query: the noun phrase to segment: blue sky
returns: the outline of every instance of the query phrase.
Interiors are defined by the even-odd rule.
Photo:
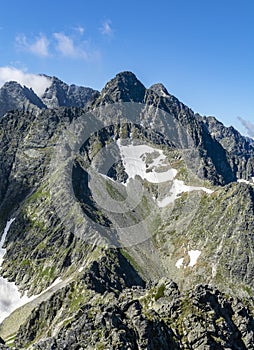
[[[228,126],[232,124],[243,132],[245,131],[238,117],[250,122],[254,122],[254,23],[254,0],[215,0],[211,1],[197,0],[165,0],[154,2],[140,0],[124,2],[119,1],[86,1],[82,0],[56,1],[7,0],[1,5],[0,22],[0,67],[13,67],[28,73],[43,73],[56,76],[67,82],[101,89],[107,81],[123,70],[132,70],[147,87],[156,82],[162,82],[168,90],[195,111],[205,115],[214,115]]]

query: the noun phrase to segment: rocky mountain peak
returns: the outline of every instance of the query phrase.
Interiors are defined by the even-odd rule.
[[[141,83],[133,73],[128,71],[117,74],[117,76],[107,83],[101,94],[103,98],[107,96],[114,102],[120,101],[125,102],[142,102],[144,98],[146,90],[145,86]]]
[[[52,83],[50,87],[46,89],[45,93],[42,97],[43,102],[47,105],[48,108],[56,108],[61,106],[72,107],[79,107],[83,108],[86,104],[89,99],[95,91],[92,88],[77,86],[73,84],[69,85],[65,83],[56,77],[51,77]]]
[[[18,83],[15,81],[9,81],[5,83],[2,87],[2,89],[8,89],[10,90],[13,89],[11,90],[16,89],[22,89],[22,86]]]
[[[160,96],[164,97],[166,96],[170,96],[170,95],[167,90],[165,86],[161,83],[155,83],[157,84],[153,84],[150,88],[150,90],[154,91],[154,92]]]
[[[23,86],[18,83],[14,81],[9,81],[4,84],[0,89],[0,117],[8,111],[17,109],[22,110],[26,110],[30,108],[44,108],[46,107],[39,97],[35,93],[32,89],[25,86]]]
[[[81,86],[69,85],[54,76],[50,77],[46,75],[40,75],[51,81],[50,85],[45,91],[44,93],[40,98],[32,89],[22,85],[15,81],[6,82],[0,89],[0,117],[12,110],[30,110],[47,108],[70,107],[78,107],[83,108],[92,95],[96,92],[91,88]]]

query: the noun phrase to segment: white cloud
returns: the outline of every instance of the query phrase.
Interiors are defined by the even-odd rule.
[[[0,67],[0,87],[6,82],[11,81],[15,81],[22,85],[22,86],[26,86],[33,89],[37,95],[41,97],[47,88],[51,85],[51,80],[47,77],[29,73],[27,73],[23,71],[13,67]]]
[[[252,138],[254,138],[254,124],[253,124],[250,122],[244,119],[245,118],[238,117],[238,119],[242,124],[247,131],[249,137],[250,136]]]
[[[77,26],[76,28],[75,26],[75,30],[81,35],[83,35],[85,30],[84,27],[80,26]]]
[[[74,43],[73,39],[71,37],[59,32],[53,34],[54,37],[57,41],[57,45],[56,47],[59,52],[64,56],[68,57],[77,58],[88,59],[88,55],[86,51],[80,46],[79,45]]]
[[[111,21],[109,20],[105,21],[104,20],[102,28],[100,28],[101,33],[104,35],[111,36],[113,32],[111,25]]]
[[[55,32],[51,34],[47,37],[42,33],[37,37],[35,41],[28,40],[27,36],[23,34],[19,34],[16,38],[16,44],[18,49],[34,54],[41,57],[49,57],[47,56],[56,57],[60,55],[64,57],[86,60],[86,61],[93,60],[99,60],[100,54],[98,50],[92,48],[90,41],[82,40],[81,37],[84,33],[85,29],[81,26],[78,26],[72,29],[76,32],[74,36],[67,35],[62,32]]]
[[[33,42],[29,42],[27,38],[24,34],[19,34],[16,38],[16,42],[19,48],[26,51],[30,52],[41,57],[45,57],[49,56],[49,42],[46,36],[42,34]]]
[[[35,43],[30,46],[30,51],[40,56],[44,56],[45,57],[49,55],[48,48],[49,43],[46,37],[44,36],[42,36],[38,39],[37,39]]]

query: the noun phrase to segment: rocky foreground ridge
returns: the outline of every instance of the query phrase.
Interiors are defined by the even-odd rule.
[[[5,242],[6,251],[0,272],[2,277],[15,283],[30,298],[27,303],[12,312],[0,325],[1,349],[254,349],[253,279],[254,269],[254,184],[254,145],[232,128],[227,128],[213,117],[202,117],[191,110],[168,92],[162,84],[156,84],[147,89],[132,72],[122,72],[110,81],[100,93],[86,88],[69,87],[55,78],[42,97],[38,97],[34,92],[13,82],[7,83],[0,90],[1,111],[0,126],[0,229],[3,233],[7,220],[16,217],[9,229]]]

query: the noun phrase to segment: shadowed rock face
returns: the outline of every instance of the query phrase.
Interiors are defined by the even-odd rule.
[[[242,179],[250,179],[252,176],[254,167],[254,163],[253,159],[254,155],[254,144],[252,139],[242,136],[237,130],[232,127],[226,127],[214,117],[203,117],[199,115],[196,115],[197,118],[204,126],[212,136],[214,138],[218,141],[229,154],[234,168],[237,169],[236,174],[237,178]]]
[[[16,283],[22,291],[27,290],[30,296],[43,292],[59,277],[63,280],[50,294],[30,308],[25,308],[10,316],[0,327],[0,336],[6,341],[15,335],[14,349],[200,349],[252,349],[254,341],[253,298],[254,244],[254,194],[251,179],[253,172],[253,145],[233,129],[225,127],[214,118],[207,118],[196,115],[175,97],[169,94],[164,85],[156,84],[147,90],[132,72],[122,72],[110,81],[100,93],[89,89],[68,85],[53,77],[52,83],[40,100],[32,91],[15,83],[7,83],[0,91],[0,97],[11,107],[18,101],[22,110],[6,113],[0,120],[0,232],[10,217],[16,218],[9,230],[5,245],[7,250],[1,271],[1,275]],[[152,171],[151,166],[162,159],[157,175],[173,168],[177,173],[175,179],[152,183],[140,175],[137,179],[143,187],[142,196],[134,208],[129,206],[132,202],[124,202],[127,197],[136,198],[137,193],[127,190],[130,179],[121,147],[133,147],[144,144],[154,150],[137,160],[145,166],[145,175]],[[79,140],[80,146],[72,159],[69,173],[52,172],[52,161],[62,136],[67,129],[72,140],[79,137],[78,131],[70,134],[70,126],[75,121],[89,130],[91,121],[100,130],[89,134],[88,138]],[[127,208],[122,212],[113,211],[111,206],[99,206],[100,193],[95,193],[89,179],[91,166],[96,172],[96,177],[112,199],[119,202],[117,209]],[[103,245],[100,235],[103,230],[105,242],[112,242],[112,231],[115,245],[121,241],[121,229],[127,227],[128,240],[144,235],[145,240],[137,239],[138,244],[126,246],[120,244],[115,248]],[[125,110],[118,109],[116,123],[114,104],[137,103],[135,123],[125,119]],[[184,159],[188,144],[181,137],[182,129],[190,137],[197,159]],[[61,186],[64,175],[70,181],[73,202],[67,203]],[[175,185],[186,188],[164,207],[157,204],[171,194]],[[101,171],[106,161],[111,164],[105,174]],[[207,189],[187,192],[186,186]],[[194,262],[189,259],[194,251],[198,253]],[[237,183],[237,177],[244,179],[250,183]],[[112,151],[107,152],[108,159],[101,150],[110,150],[113,143]],[[106,105],[107,113],[100,113]],[[71,154],[71,150],[66,146],[65,151]]]

